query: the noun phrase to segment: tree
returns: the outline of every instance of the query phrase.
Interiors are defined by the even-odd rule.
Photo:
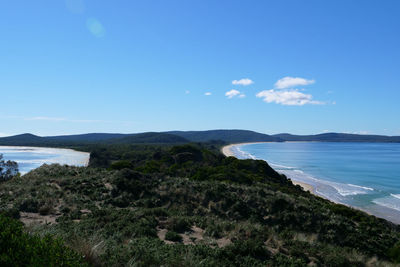
[[[9,161],[11,160],[6,161],[3,159],[3,155],[1,153],[0,156],[0,181],[5,181],[10,179],[17,175],[19,172],[18,168],[18,164],[14,161]]]

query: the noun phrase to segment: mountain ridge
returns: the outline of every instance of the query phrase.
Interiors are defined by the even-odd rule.
[[[178,143],[201,142],[208,142],[217,141],[225,143],[264,142],[306,141],[333,142],[369,142],[400,143],[400,136],[370,135],[366,135],[342,133],[324,133],[312,135],[297,135],[285,133],[270,135],[249,130],[227,129],[220,129],[216,130],[196,131],[175,131],[134,133],[130,134],[114,133],[94,133],[70,135],[50,136],[38,136],[33,134],[27,133],[6,137],[0,138],[0,145],[26,145],[34,146],[65,145],[102,143],[123,144],[154,143]]]

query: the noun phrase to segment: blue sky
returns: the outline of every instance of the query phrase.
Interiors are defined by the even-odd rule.
[[[29,132],[40,135],[51,135],[96,132],[118,132],[129,133],[149,131],[227,129],[248,129],[270,134],[285,132],[300,134],[322,133],[327,131],[400,135],[400,89],[400,1],[350,1],[346,0],[324,1],[297,1],[171,0],[120,0],[116,1],[72,0],[62,1],[48,0],[24,1],[0,1],[0,89],[1,95],[0,136]]]

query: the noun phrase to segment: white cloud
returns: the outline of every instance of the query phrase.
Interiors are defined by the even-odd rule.
[[[11,135],[6,133],[1,133],[0,131],[0,137],[4,137],[9,136]]]
[[[315,83],[315,80],[308,80],[303,78],[297,77],[291,77],[287,76],[289,77],[285,77],[279,80],[275,83],[275,88],[279,89],[283,89],[292,88],[301,85],[303,86]]]
[[[233,80],[232,83],[234,85],[241,85],[246,86],[250,85],[254,83],[251,79],[245,78],[243,79],[237,80]]]
[[[191,91],[187,90],[186,89],[185,94],[190,94],[190,92]]]
[[[256,94],[256,97],[262,98],[264,102],[269,103],[275,103],[283,105],[287,105],[300,106],[308,104],[318,105],[325,104],[324,102],[312,100],[312,95],[303,93],[296,89],[290,90],[277,90],[271,89],[273,90],[265,90],[260,92]]]
[[[225,95],[226,96],[230,99],[241,94],[240,91],[233,89],[231,90],[226,92]]]
[[[207,96],[211,96],[213,94],[211,92],[207,92],[203,95]]]
[[[242,94],[239,95],[239,98],[243,98],[247,96],[246,95],[242,93]]]
[[[25,118],[25,120],[40,121],[65,121],[68,119],[64,118],[50,117],[28,117],[30,118]]]

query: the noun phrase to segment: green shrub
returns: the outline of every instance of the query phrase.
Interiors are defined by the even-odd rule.
[[[177,242],[182,242],[182,237],[177,233],[172,231],[168,231],[165,236],[165,239],[170,241]]]
[[[23,200],[21,204],[19,205],[19,209],[20,211],[29,212],[37,213],[39,210],[39,205],[38,201],[37,201],[33,199],[25,199],[27,200]]]
[[[388,255],[389,253],[389,257],[393,262],[397,263],[400,263],[400,242],[398,242],[394,247],[390,249]]]
[[[121,170],[125,168],[132,168],[132,165],[130,161],[126,160],[123,160],[115,162],[110,165],[110,169],[115,170]]]
[[[188,230],[190,230],[190,226],[191,226],[188,220],[185,218],[184,218],[175,217],[170,220],[168,228],[169,229],[175,232],[182,233]]]
[[[69,248],[65,247],[60,239],[54,239],[48,235],[42,238],[36,235],[30,235],[24,231],[21,223],[11,218],[1,215],[0,216],[0,265],[3,266],[83,266],[87,265],[83,262],[83,258]]]

